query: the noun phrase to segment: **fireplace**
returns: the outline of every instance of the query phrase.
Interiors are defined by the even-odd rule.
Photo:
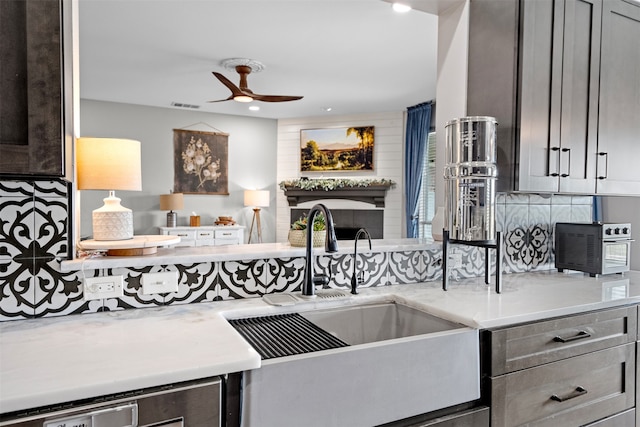
[[[384,210],[370,209],[331,209],[335,227],[336,236],[338,240],[354,240],[357,232],[360,228],[366,228],[372,239],[383,239],[384,214]],[[308,209],[291,209],[291,224],[300,217],[308,213]]]

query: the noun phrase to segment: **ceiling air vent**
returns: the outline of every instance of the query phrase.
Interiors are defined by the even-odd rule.
[[[171,106],[175,107],[191,109],[199,109],[200,107],[199,105],[189,104],[177,102],[173,102],[172,101]]]

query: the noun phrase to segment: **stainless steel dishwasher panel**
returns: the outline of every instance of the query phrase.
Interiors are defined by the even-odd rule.
[[[221,380],[216,377],[145,389],[113,395],[105,396],[88,401],[64,403],[53,407],[37,408],[20,413],[0,415],[0,427],[171,427],[220,427],[222,418],[221,407]]]

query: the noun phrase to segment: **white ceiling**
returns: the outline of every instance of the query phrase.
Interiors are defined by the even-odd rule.
[[[435,98],[436,72],[437,16],[414,10],[404,14],[393,13],[390,3],[375,0],[80,0],[80,98],[163,107],[171,107],[172,102],[200,105],[200,111],[271,118],[284,118],[398,111]],[[304,95],[303,100],[280,103],[252,102],[262,108],[257,112],[248,111],[248,105],[232,101],[211,104],[206,101],[226,98],[231,93],[210,73],[216,70],[238,85],[238,74],[219,65],[225,59],[238,57],[258,60],[267,67],[261,72],[249,75],[248,84],[255,93],[273,95]],[[325,107],[333,107],[331,112],[324,112]]]

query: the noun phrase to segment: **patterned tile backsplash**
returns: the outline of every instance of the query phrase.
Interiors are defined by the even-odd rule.
[[[131,268],[105,269],[60,273],[59,264],[70,256],[70,185],[63,180],[35,181],[4,181],[0,182],[0,321],[96,312],[254,297],[274,292],[288,292],[300,289],[304,265],[304,258],[277,258],[242,261],[212,262]],[[553,227],[557,221],[592,221],[592,198],[587,196],[547,195],[510,193],[497,196],[497,229],[503,233],[505,245],[503,271],[509,273],[553,269]],[[441,280],[441,249],[431,245],[419,251],[358,254],[357,270],[364,272],[363,287]],[[105,275],[123,275],[125,282],[124,297],[91,301],[83,301],[82,278]],[[329,288],[349,289],[354,261],[350,254],[317,257],[316,272],[330,276]],[[484,275],[484,249],[463,245],[452,245],[452,252],[461,254],[463,266],[452,270],[452,280]],[[178,291],[165,294],[143,295],[140,278],[144,272],[178,271],[179,283]]]

